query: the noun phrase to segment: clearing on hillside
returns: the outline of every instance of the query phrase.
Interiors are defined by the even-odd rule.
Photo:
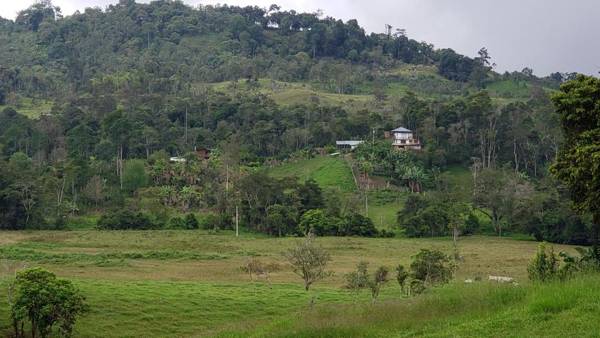
[[[346,161],[343,157],[321,156],[310,159],[305,159],[290,161],[269,169],[269,174],[275,177],[288,177],[293,176],[297,177],[302,181],[313,179],[323,188],[338,188],[345,192],[351,192],[356,190],[356,186],[351,169]]]

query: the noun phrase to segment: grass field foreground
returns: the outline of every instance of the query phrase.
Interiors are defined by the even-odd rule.
[[[332,238],[319,238],[317,242],[332,254],[330,266],[333,276],[319,283],[308,294],[304,291],[299,277],[293,274],[281,254],[300,240],[296,238],[275,238],[246,234],[237,239],[231,232],[216,234],[201,231],[56,231],[0,232],[0,258],[2,262],[0,294],[5,295],[7,283],[17,268],[41,266],[75,282],[87,298],[93,310],[76,325],[77,336],[96,337],[130,337],[142,335],[148,337],[213,335],[228,331],[234,336],[242,327],[268,336],[296,330],[289,322],[299,314],[311,315],[314,310],[309,305],[314,296],[319,311],[326,311],[331,306],[358,311],[371,302],[367,291],[356,296],[343,288],[345,275],[361,261],[369,262],[372,270],[383,264],[392,269],[398,264],[409,265],[412,256],[422,248],[439,249],[447,253],[452,253],[452,241],[446,238],[426,239]],[[510,276],[527,285],[526,265],[538,246],[535,242],[477,236],[461,238],[459,248],[464,259],[456,273],[455,284],[459,285],[467,278],[486,279],[488,274]],[[252,280],[240,268],[251,256],[277,267],[268,280]],[[382,290],[381,303],[398,302],[410,304],[420,298],[404,300],[396,283],[392,281]],[[6,297],[0,297],[0,331],[7,333],[10,327]],[[573,252],[573,247],[556,245],[556,250]],[[374,335],[385,334],[377,330]]]
[[[371,304],[367,303],[338,305],[326,305],[304,313],[300,316],[287,316],[274,323],[253,329],[252,334],[233,330],[222,333],[223,337],[428,337],[597,337],[600,327],[597,317],[600,312],[600,289],[596,287],[600,281],[600,275],[579,276],[566,282],[557,281],[552,283],[521,286],[485,283],[465,284],[456,283],[433,290],[427,294],[410,299],[394,299]]]

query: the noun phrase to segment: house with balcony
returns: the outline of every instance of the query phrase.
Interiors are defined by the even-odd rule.
[[[421,150],[421,144],[418,138],[414,132],[404,127],[400,127],[395,129],[390,132],[386,132],[386,138],[391,138],[393,147],[399,150]]]

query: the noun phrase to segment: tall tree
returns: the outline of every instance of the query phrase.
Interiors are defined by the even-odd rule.
[[[560,91],[551,98],[561,119],[565,139],[552,170],[553,174],[569,187],[575,205],[578,210],[591,212],[593,219],[593,236],[596,244],[598,244],[600,233],[600,79],[587,76],[580,75],[575,79],[562,85]]]

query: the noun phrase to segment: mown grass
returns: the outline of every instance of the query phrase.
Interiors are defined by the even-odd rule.
[[[81,253],[56,253],[49,251],[49,248],[40,248],[36,245],[37,250],[33,248],[26,248],[18,246],[4,246],[0,247],[0,257],[10,260],[17,261],[26,261],[42,263],[61,264],[61,265],[70,264],[89,264],[103,266],[125,264],[125,260],[204,260],[226,259],[228,256],[222,254],[212,253],[203,254],[185,251],[156,251],[152,250],[142,251],[121,252]]]
[[[251,256],[266,262],[278,265],[280,269],[270,274],[273,283],[299,283],[299,278],[293,274],[282,255],[284,251],[297,243],[298,238],[274,238],[244,233],[237,238],[230,231],[216,234],[205,231],[164,230],[150,231],[77,231],[0,232],[0,258],[29,265],[40,265],[65,276],[83,278],[111,280],[157,280],[211,282],[238,282],[247,278],[240,268]],[[391,267],[401,264],[409,264],[412,258],[421,248],[438,249],[449,254],[453,252],[452,240],[448,238],[415,239],[401,238],[384,238],[326,237],[318,239],[319,244],[331,253],[332,259],[330,267],[334,275],[321,283],[326,286],[338,287],[344,284],[343,275],[353,269],[359,261],[365,260],[375,266],[385,265]],[[458,278],[486,277],[490,274],[514,277],[520,282],[526,281],[526,264],[536,251],[537,243],[492,237],[473,236],[459,238],[459,250],[464,259],[457,273]],[[556,251],[574,252],[571,246],[556,245]],[[114,263],[105,265],[106,260]]]
[[[313,179],[323,188],[338,188],[345,192],[356,191],[356,186],[351,169],[346,161],[342,157],[320,156],[310,159],[305,159],[287,162],[281,165],[269,169],[269,174],[275,177],[288,177],[293,176],[297,177],[302,181],[309,179]]]
[[[318,287],[307,293],[300,284],[270,284],[263,282],[251,282],[247,278],[236,283],[223,283],[140,281],[124,281],[75,279],[76,284],[87,298],[91,311],[77,323],[74,336],[89,337],[149,337],[200,336],[211,335],[227,327],[244,324],[255,325],[268,321],[287,313],[306,310],[313,301],[317,304],[347,303],[355,301],[367,301],[368,297],[366,293],[357,297],[347,291],[337,288]],[[0,333],[9,331],[8,310],[5,297],[0,297]],[[389,287],[382,296],[384,299],[400,297],[400,291]],[[0,284],[0,293],[5,294],[7,284],[6,280]]]

